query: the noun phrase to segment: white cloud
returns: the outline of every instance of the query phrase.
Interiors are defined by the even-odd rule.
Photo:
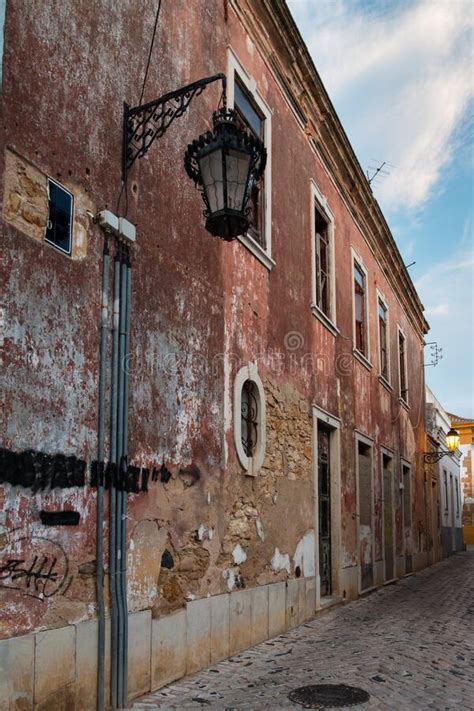
[[[449,315],[450,311],[448,304],[444,303],[440,303],[435,306],[431,306],[426,308],[426,312],[427,316],[434,315],[432,316]]]
[[[474,266],[474,250],[471,249],[457,254],[449,260],[444,261],[436,264],[428,271],[417,279],[415,284],[416,289],[421,293],[425,293],[429,295],[430,301],[437,301],[436,296],[440,293],[445,293],[447,285],[454,287],[463,283],[468,287],[468,292],[474,299],[474,285],[472,281],[472,274]],[[455,294],[458,290],[454,289]]]
[[[473,59],[472,48],[473,14],[470,0],[415,0],[411,2],[369,4],[370,10],[351,0],[289,0],[289,4],[327,89],[343,120],[346,115],[351,117],[350,139],[364,168],[374,158],[384,160],[397,166],[388,177],[379,180],[374,189],[382,205],[389,209],[420,207],[442,184],[442,177],[458,145],[458,131],[466,117],[470,99],[473,95],[472,66]]]

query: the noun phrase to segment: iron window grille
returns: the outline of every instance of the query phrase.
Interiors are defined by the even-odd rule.
[[[316,305],[327,317],[331,318],[330,287],[330,249],[328,227],[327,221],[322,217],[317,209],[315,209],[315,238],[316,242],[315,246],[316,258]]]
[[[64,253],[70,255],[72,250],[72,240],[73,218],[74,199],[72,194],[57,182],[52,179],[48,179],[49,213],[45,236],[45,241],[51,244]]]
[[[378,303],[379,340],[380,356],[380,375],[388,381],[389,377],[388,351],[387,336],[387,307],[379,298]]]
[[[400,396],[402,400],[406,403],[408,403],[408,387],[407,382],[406,359],[406,338],[400,330],[399,332],[399,363],[400,385]]]
[[[355,346],[357,350],[365,356],[367,356],[366,329],[366,282],[365,275],[358,263],[354,261],[354,292],[355,314]]]
[[[246,380],[242,386],[241,405],[241,439],[244,450],[247,457],[252,457],[256,448],[258,440],[258,423],[259,415],[258,392],[256,385],[250,380]]]

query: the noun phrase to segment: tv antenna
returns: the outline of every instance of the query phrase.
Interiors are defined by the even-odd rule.
[[[367,180],[370,186],[374,180],[380,177],[387,177],[390,175],[390,171],[389,171],[384,168],[396,168],[396,166],[389,163],[385,161],[380,161],[376,159],[371,159],[372,163],[366,172]]]
[[[425,346],[430,346],[430,363],[424,363],[424,366],[427,367],[431,366],[435,367],[443,357],[443,349],[439,347],[437,341],[425,343]]]

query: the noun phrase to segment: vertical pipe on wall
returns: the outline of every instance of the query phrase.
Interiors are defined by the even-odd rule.
[[[118,478],[117,435],[117,419],[119,360],[118,356],[119,336],[120,279],[121,275],[121,267],[120,262],[121,248],[118,242],[114,265],[114,297],[112,341],[112,363],[110,441],[110,458],[112,474],[110,484],[109,515],[109,576],[111,619],[111,704],[113,709],[117,708],[117,684],[118,676],[117,672],[118,638],[118,611],[117,607],[116,564],[117,551],[116,542],[116,516],[117,494],[116,486]]]
[[[98,612],[98,654],[97,677],[97,711],[104,711],[104,671],[105,649],[105,613],[103,584],[104,580],[103,556],[104,552],[103,539],[104,493],[104,453],[105,431],[105,397],[107,366],[108,297],[109,283],[109,265],[110,261],[107,237],[104,238],[101,307],[100,342],[99,365],[99,391],[98,414],[98,456],[97,506],[96,517],[96,585]]]
[[[120,309],[119,332],[119,364],[118,397],[117,442],[117,450],[119,466],[119,481],[117,493],[116,536],[117,556],[117,574],[118,628],[118,665],[117,692],[119,708],[124,706],[124,637],[125,619],[123,578],[125,547],[123,546],[124,536],[124,508],[126,477],[126,463],[123,456],[124,452],[124,423],[125,359],[126,331],[127,263],[125,257],[125,251],[122,247],[120,270]]]
[[[123,457],[126,466],[128,459],[128,399],[129,385],[131,322],[131,264],[129,251],[127,248],[125,277],[126,281],[126,305],[125,328],[125,349],[124,372],[124,398],[123,421]],[[126,566],[126,559],[125,555],[126,547],[127,525],[127,493],[125,490],[123,498],[123,520],[122,535],[123,565],[121,570],[124,617],[124,641],[123,686],[123,696],[124,704],[127,705],[128,697],[128,616],[127,593]]]
[[[111,632],[111,708],[122,708],[127,705],[128,687],[127,679],[128,669],[128,620],[126,578],[126,547],[127,533],[126,520],[127,502],[128,412],[128,359],[130,343],[131,298],[131,267],[128,248],[118,240],[114,268],[114,293],[112,355],[110,462],[115,475],[112,479],[110,487],[109,536],[109,556],[111,615],[112,619]]]

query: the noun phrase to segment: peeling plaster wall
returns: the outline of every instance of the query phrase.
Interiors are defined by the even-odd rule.
[[[277,266],[270,272],[239,242],[224,244],[204,232],[201,199],[180,166],[186,143],[207,128],[218,98],[217,88],[208,88],[189,110],[133,169],[128,188],[128,218],[138,225],[133,261],[129,452],[131,464],[160,472],[144,492],[129,495],[127,556],[130,611],[149,610],[158,619],[207,596],[314,574],[315,530],[311,405],[315,404],[341,420],[341,568],[356,568],[358,559],[354,428],[374,440],[374,560],[382,558],[381,464],[377,448],[382,444],[412,462],[413,529],[424,525],[422,454],[424,449],[422,339],[395,293],[320,157],[310,146],[259,49],[249,38],[234,9],[237,4],[255,13],[254,2],[229,3],[227,23],[221,0],[164,1],[145,100],[227,66],[226,46],[231,45],[273,111],[273,256]],[[96,458],[98,360],[102,234],[88,219],[86,210],[115,209],[120,187],[122,101],[136,104],[156,7],[147,1],[138,13],[134,2],[104,0],[94,9],[70,1],[39,6],[28,0],[7,7],[3,97],[6,110],[1,167],[3,177],[2,274],[5,285],[3,350],[5,407],[1,427],[1,446],[16,451],[27,449],[78,456],[89,463]],[[0,552],[3,560],[17,550],[27,561],[41,553],[44,537],[63,552],[62,584],[56,592],[33,598],[24,578],[19,590],[5,583],[0,590],[1,638],[76,622],[95,617],[95,491],[87,479],[85,487],[37,492],[7,484],[1,487]],[[315,180],[335,215],[336,235],[338,336],[331,334],[311,313],[310,179]],[[256,477],[246,477],[236,458],[232,421],[232,386],[237,369],[249,361],[256,362],[264,385],[267,410],[266,458]],[[64,183],[76,196],[75,251],[70,259],[42,241],[47,175]],[[361,254],[369,274],[370,351],[375,365],[370,372],[352,356],[351,245]],[[376,287],[385,293],[390,311],[392,390],[380,383],[377,376]],[[396,323],[407,333],[410,409],[398,403]],[[77,527],[44,527],[38,512],[65,508],[81,513]],[[404,553],[400,492],[394,487],[397,555]]]

